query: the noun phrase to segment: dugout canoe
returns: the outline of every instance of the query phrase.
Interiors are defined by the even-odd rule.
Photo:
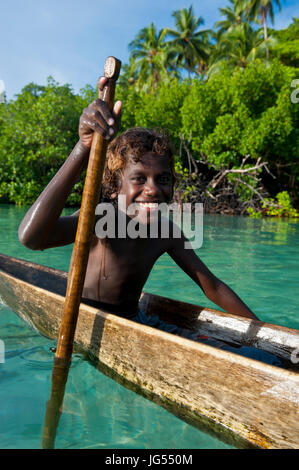
[[[225,341],[235,345],[251,345],[275,354],[283,360],[286,368],[280,368],[145,326],[81,303],[75,339],[76,348],[90,357],[98,369],[128,388],[157,403],[187,422],[239,448],[298,448],[299,440],[298,424],[299,376],[295,363],[299,355],[299,331],[241,317],[143,292],[139,303],[150,314],[158,314],[164,320]],[[68,273],[26,261],[0,254],[0,300],[42,334],[53,339],[57,339]]]

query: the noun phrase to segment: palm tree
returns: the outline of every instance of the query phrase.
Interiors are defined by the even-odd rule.
[[[267,60],[265,52],[268,46],[273,43],[273,39],[269,38],[265,41],[261,30],[255,30],[247,23],[241,23],[232,30],[225,33],[215,47],[208,72],[208,76],[210,76],[218,70],[221,64],[225,63],[233,70],[235,67],[246,68],[248,64],[254,62],[256,58],[261,58],[259,59],[267,64]]]
[[[214,28],[218,30],[216,36],[218,40],[223,34],[244,22],[244,13],[238,8],[236,4],[237,0],[229,0],[231,6],[224,7],[219,9],[221,15],[224,19],[215,23]]]
[[[183,66],[188,72],[189,78],[196,65],[207,61],[210,48],[210,46],[206,39],[210,31],[208,30],[204,30],[198,31],[198,29],[204,22],[203,17],[196,18],[193,11],[193,7],[191,5],[188,10],[185,8],[180,10],[174,11],[172,15],[175,19],[176,30],[166,28],[167,36],[174,38],[167,43],[173,54],[175,50],[176,56],[175,61],[177,67]]]
[[[158,33],[153,23],[151,25],[142,29],[135,38],[129,45],[130,54],[130,58],[136,62],[139,77],[137,81],[137,85],[143,87],[152,87],[156,89],[159,82],[164,78],[166,78],[169,59],[169,54],[167,50],[164,38],[166,34],[166,29],[161,29]]]
[[[236,0],[236,5],[239,11],[244,11],[249,20],[257,21],[258,19],[263,26],[264,32],[264,40],[268,40],[267,21],[269,16],[273,25],[274,21],[274,5],[278,5],[277,6],[281,12],[281,7],[280,0]]]

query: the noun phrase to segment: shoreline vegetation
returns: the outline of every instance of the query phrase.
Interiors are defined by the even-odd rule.
[[[175,146],[177,180],[175,198],[177,202],[203,203],[206,213],[245,215],[252,217],[299,217],[299,34],[299,19],[295,17],[287,29],[277,30],[268,28],[269,19],[274,19],[274,6],[280,8],[279,1],[245,0],[231,0],[221,11],[222,21],[215,23],[213,30],[203,29],[204,20],[195,16],[192,7],[173,12],[174,29],[165,28],[158,31],[153,23],[139,31],[129,45],[130,56],[129,63],[124,65],[116,90],[116,98],[124,101],[121,130],[137,126],[162,128],[169,136]],[[32,204],[63,163],[78,140],[78,123],[81,112],[97,95],[96,89],[88,84],[76,94],[70,84],[60,85],[50,76],[45,87],[30,82],[12,101],[0,103],[0,203]],[[67,202],[70,207],[80,206],[84,179],[84,174],[75,187]]]

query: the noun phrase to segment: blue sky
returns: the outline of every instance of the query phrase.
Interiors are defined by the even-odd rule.
[[[174,23],[171,15],[174,10],[189,7],[192,3],[196,15],[204,17],[205,23],[204,27],[210,28],[220,18],[218,9],[228,4],[228,0],[196,0],[192,1],[174,0],[105,0],[0,0],[1,13],[0,34],[0,79],[5,83],[7,98],[11,99],[27,84],[32,81],[41,85],[46,83],[47,76],[51,75],[60,83],[70,83],[76,92],[88,83],[94,86],[98,76],[102,74],[104,61],[107,56],[113,55],[125,62],[128,60],[128,44],[141,28],[153,22],[158,29],[166,26],[173,27]],[[275,28],[280,29],[288,26],[294,16],[299,16],[299,0],[280,0],[283,6],[282,11],[276,15]]]

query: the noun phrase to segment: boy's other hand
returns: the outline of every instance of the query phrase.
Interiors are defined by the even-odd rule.
[[[120,125],[121,113],[121,109],[122,105],[121,101],[117,101],[114,105],[112,113],[109,110],[107,104],[102,99],[103,90],[107,81],[107,77],[100,77],[98,81],[99,93],[99,98],[92,102],[88,107],[84,109],[79,122],[79,133],[80,141],[87,147],[91,147],[93,132],[95,131],[101,134],[105,139],[109,140],[116,135]]]

